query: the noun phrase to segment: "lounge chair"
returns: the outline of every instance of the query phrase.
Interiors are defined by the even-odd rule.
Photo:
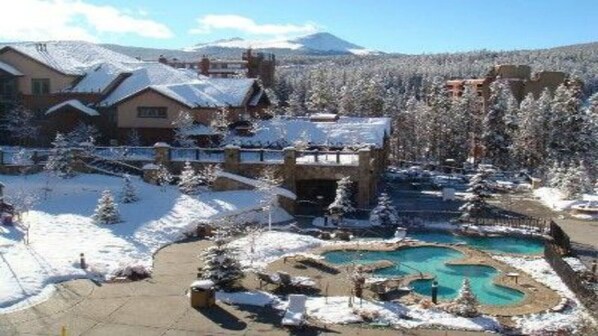
[[[289,297],[289,303],[282,320],[282,325],[292,327],[302,327],[305,323],[306,308],[306,304],[307,296],[300,294],[290,294]]]

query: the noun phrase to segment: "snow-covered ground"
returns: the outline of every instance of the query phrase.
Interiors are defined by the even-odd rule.
[[[531,275],[537,281],[556,291],[562,296],[572,301],[572,307],[566,309],[561,312],[549,312],[527,315],[513,318],[522,331],[527,334],[533,334],[558,330],[565,331],[569,334],[576,334],[580,331],[576,328],[584,321],[592,320],[583,305],[579,301],[574,294],[564,283],[545,260],[541,258],[527,258],[507,256],[494,256],[494,258]]]
[[[18,304],[20,308],[49,296],[51,284],[75,278],[108,278],[128,266],[135,265],[151,269],[153,254],[161,247],[185,237],[184,233],[198,220],[243,214],[237,218],[245,221],[262,220],[266,217],[257,210],[262,206],[259,194],[253,191],[206,192],[195,196],[182,195],[174,186],[163,189],[134,179],[134,184],[141,201],[129,204],[119,204],[119,209],[123,222],[112,225],[97,225],[92,222],[92,215],[101,192],[109,188],[117,196],[123,184],[120,178],[98,175],[82,174],[66,181],[41,173],[29,176],[1,176],[0,180],[6,185],[5,196],[9,198],[20,193],[35,194],[40,199],[31,211],[24,216],[22,222],[30,228],[30,245],[23,244],[23,231],[16,227],[0,226],[0,312],[13,310],[10,306]],[[292,219],[284,210],[277,209],[273,214],[274,222]],[[86,262],[89,266],[86,271],[79,268],[79,253],[85,253]],[[41,293],[37,299],[32,298]]]
[[[580,205],[584,205],[591,202],[598,205],[598,194],[585,194],[581,200],[567,200],[561,192],[555,188],[543,187],[534,190],[534,195],[539,198],[542,203],[548,207],[555,210],[560,211],[570,210],[572,206]],[[574,215],[577,217],[584,219],[598,219],[598,216],[586,215]]]

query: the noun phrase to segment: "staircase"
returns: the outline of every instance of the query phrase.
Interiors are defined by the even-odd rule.
[[[142,176],[143,172],[140,168],[120,161],[107,159],[95,156],[92,156],[85,160],[85,166],[89,169],[95,172],[102,174],[114,176],[122,177],[126,174],[131,175]]]

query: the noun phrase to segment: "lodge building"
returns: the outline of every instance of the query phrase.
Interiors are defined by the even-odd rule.
[[[266,117],[263,111],[270,103],[263,89],[255,78],[209,78],[189,69],[179,69],[157,62],[144,62],[106,49],[92,43],[68,41],[56,41],[41,43],[16,43],[0,46],[0,113],[3,117],[7,111],[19,105],[35,112],[36,120],[44,132],[38,141],[46,145],[56,132],[69,132],[80,122],[96,125],[103,136],[102,142],[113,144],[122,144],[131,130],[136,130],[144,143],[151,144],[157,141],[171,141],[174,127],[173,122],[181,111],[191,112],[197,124],[198,134],[210,136],[208,126],[220,109],[227,108],[227,120],[231,123],[243,120]],[[10,135],[3,134],[2,142],[6,144]]]

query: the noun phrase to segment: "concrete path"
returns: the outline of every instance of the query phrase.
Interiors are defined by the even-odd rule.
[[[10,314],[0,316],[0,336],[23,335],[60,335],[61,327],[66,326],[68,336],[103,336],[142,336],[224,335],[288,335],[290,332],[280,327],[281,316],[276,311],[263,308],[250,307],[241,309],[226,305],[219,302],[217,308],[203,311],[191,308],[185,293],[187,286],[195,279],[198,263],[198,253],[209,245],[205,240],[170,245],[156,254],[154,264],[155,270],[152,278],[136,282],[116,284],[96,284],[87,280],[79,280],[66,282],[57,286],[57,291],[49,300],[31,308]],[[424,330],[404,332],[393,330],[381,330],[361,328],[357,326],[324,326],[317,323],[318,327],[291,333],[295,335],[337,334],[358,335],[420,335],[431,336],[484,335],[481,333],[455,332]]]

